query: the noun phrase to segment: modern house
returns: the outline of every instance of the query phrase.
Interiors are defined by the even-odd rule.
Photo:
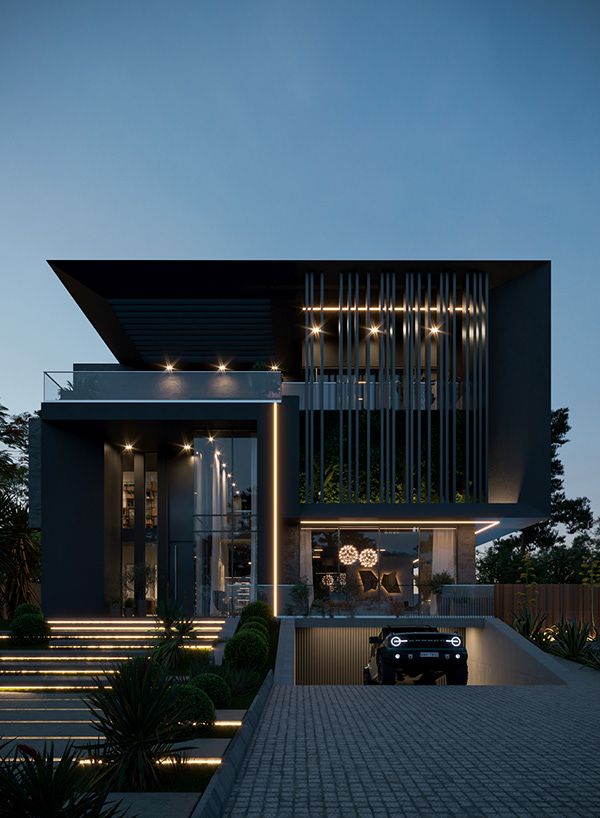
[[[116,364],[76,363],[71,372],[45,372],[41,413],[31,426],[31,524],[43,532],[42,600],[48,616],[92,616],[152,613],[161,599],[174,596],[190,612],[203,616],[232,613],[254,598],[268,599],[279,614],[332,598],[361,611],[418,610],[435,575],[449,574],[459,583],[475,582],[475,545],[547,518],[550,498],[550,264],[546,261],[50,261],[50,266],[116,358]]]

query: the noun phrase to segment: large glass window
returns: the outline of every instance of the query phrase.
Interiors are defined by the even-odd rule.
[[[310,537],[301,537],[301,544],[312,551],[312,587],[309,594],[314,606],[327,608],[330,612],[345,611],[399,615],[422,610],[424,604],[429,604],[432,588],[441,574],[456,577],[455,530],[383,529],[362,530],[332,529],[310,530]]]
[[[194,542],[196,573],[196,614],[201,617],[239,611],[255,597],[256,589],[255,569],[257,528],[256,523],[256,435],[243,434],[195,437],[195,491]]]
[[[156,613],[157,603],[158,506],[158,470],[156,453],[122,452],[122,495],[121,510],[122,530],[121,583],[123,611],[127,614]],[[141,500],[143,490],[143,508]]]

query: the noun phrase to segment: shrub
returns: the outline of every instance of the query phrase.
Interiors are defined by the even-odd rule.
[[[273,619],[273,616],[271,608],[267,603],[260,601],[256,601],[245,606],[240,615],[240,623],[242,624],[252,618],[259,618],[269,624]]]
[[[202,673],[191,678],[190,684],[198,688],[208,695],[216,708],[228,708],[231,703],[231,690],[228,684],[223,677],[213,673]]]
[[[227,663],[222,665],[220,670],[221,674],[227,683],[233,695],[237,696],[242,695],[255,690],[260,686],[261,680],[260,674],[256,671],[241,667],[237,667]]]
[[[266,639],[257,632],[248,629],[240,631],[233,636],[226,644],[224,654],[225,660],[233,665],[237,667],[247,668],[251,670],[261,670],[264,666],[268,658],[269,648]]]
[[[177,690],[176,703],[179,721],[187,725],[202,726],[213,726],[215,718],[215,706],[208,694],[195,684],[189,683],[178,686]]]
[[[248,630],[254,631],[260,634],[269,642],[270,640],[270,636],[268,627],[262,622],[254,620],[243,623],[242,625],[241,625],[238,632],[244,632]]]
[[[55,752],[53,744],[43,746],[41,752],[20,743],[14,755],[0,757],[0,787],[1,799],[0,814],[8,816],[63,816],[67,818],[82,818],[88,816],[98,818],[115,818],[124,816],[127,811],[120,809],[120,803],[109,807],[104,806],[107,793],[105,789],[95,789],[96,777],[92,774],[83,792],[80,767],[81,751],[76,750],[68,743],[58,762],[54,761]]]
[[[107,679],[102,677],[93,678],[97,688],[84,699],[94,719],[93,726],[105,739],[103,746],[101,777],[109,786],[140,791],[158,783],[157,763],[160,759],[177,756],[172,744],[179,732],[178,717],[178,685],[157,663],[147,658],[136,658],[124,662],[115,668],[115,673]]]
[[[10,625],[10,636],[12,641],[16,644],[25,646],[30,645],[43,644],[48,641],[50,634],[50,628],[48,624],[40,614],[30,613],[26,613],[13,619]]]
[[[41,609],[36,603],[21,603],[15,610],[13,615],[13,619],[17,618],[25,614],[35,614],[39,616],[43,616]]]

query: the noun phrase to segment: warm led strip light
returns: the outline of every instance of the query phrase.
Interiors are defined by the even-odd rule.
[[[0,662],[84,662],[117,661],[124,661],[130,658],[129,656],[90,656],[80,657],[42,656],[38,655],[22,656],[5,655],[0,657]]]
[[[118,620],[113,618],[107,619],[97,618],[99,619],[48,619],[49,624],[63,624],[67,625],[72,624],[83,625],[87,624],[92,625],[99,625],[104,623],[109,626],[119,626],[117,625],[136,627],[147,627],[158,628],[155,620],[145,623],[134,618]],[[223,625],[226,620],[218,619],[192,619],[193,625]]]
[[[346,519],[337,521],[315,520],[301,520],[299,525],[308,526],[317,526],[324,528],[359,527],[364,528],[397,526],[401,527],[412,526],[419,526],[430,528],[443,526],[472,525],[484,524],[483,528],[477,530],[475,533],[480,533],[499,524],[499,520],[410,520],[380,520],[376,519],[366,520],[351,520]]]
[[[67,720],[55,720],[49,719],[45,720],[13,719],[0,719],[0,724],[86,724],[90,725],[90,719],[80,720],[69,719]],[[78,736],[73,738],[79,738]]]
[[[51,692],[59,690],[64,690],[68,691],[77,690],[95,690],[96,688],[91,685],[30,685],[6,686],[0,685],[0,693],[8,692],[12,693],[33,692]],[[106,688],[109,689],[112,687],[107,685]]]
[[[96,675],[113,674],[116,672],[113,668],[108,670],[102,669],[77,669],[79,670],[71,669],[61,670],[47,669],[43,670],[21,669],[16,670],[8,669],[1,669],[0,676],[15,675],[36,675],[40,676],[53,675],[72,675],[76,676],[83,675]]]
[[[214,722],[214,726],[221,727],[237,727],[241,726],[242,722],[241,720],[218,720]]]
[[[389,307],[375,305],[367,308],[366,306],[317,306],[311,307],[302,307],[302,311],[314,313],[322,312],[367,312],[367,311],[375,313],[388,311],[389,312],[418,312],[436,312],[441,311],[439,307],[435,306],[415,308],[401,306]],[[462,306],[456,306],[452,308],[448,307],[445,312],[464,312]]]
[[[278,615],[278,404],[273,402],[273,472],[272,476],[273,482],[273,496],[272,500],[273,510],[273,613],[275,617]]]

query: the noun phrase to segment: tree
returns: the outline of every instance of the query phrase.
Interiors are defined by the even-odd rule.
[[[39,579],[40,561],[39,535],[29,529],[27,500],[28,456],[28,424],[31,414],[9,415],[5,406],[0,405],[0,605],[9,618],[17,605],[31,600],[32,584]]]
[[[27,496],[28,456],[28,423],[31,416],[28,412],[15,415],[9,415],[6,407],[0,404],[0,491],[7,493],[17,499],[23,501]]]
[[[532,562],[536,575],[543,582],[581,581],[579,568],[584,555],[575,539],[572,546],[566,546],[566,534],[581,534],[589,531],[595,522],[588,497],[567,498],[564,488],[564,467],[560,458],[560,448],[567,443],[570,429],[568,407],[552,411],[551,424],[551,493],[550,516],[547,521],[531,526],[512,536],[497,540],[478,561],[479,582],[492,582],[511,583],[518,582],[522,570],[523,560],[526,554],[534,555]]]

